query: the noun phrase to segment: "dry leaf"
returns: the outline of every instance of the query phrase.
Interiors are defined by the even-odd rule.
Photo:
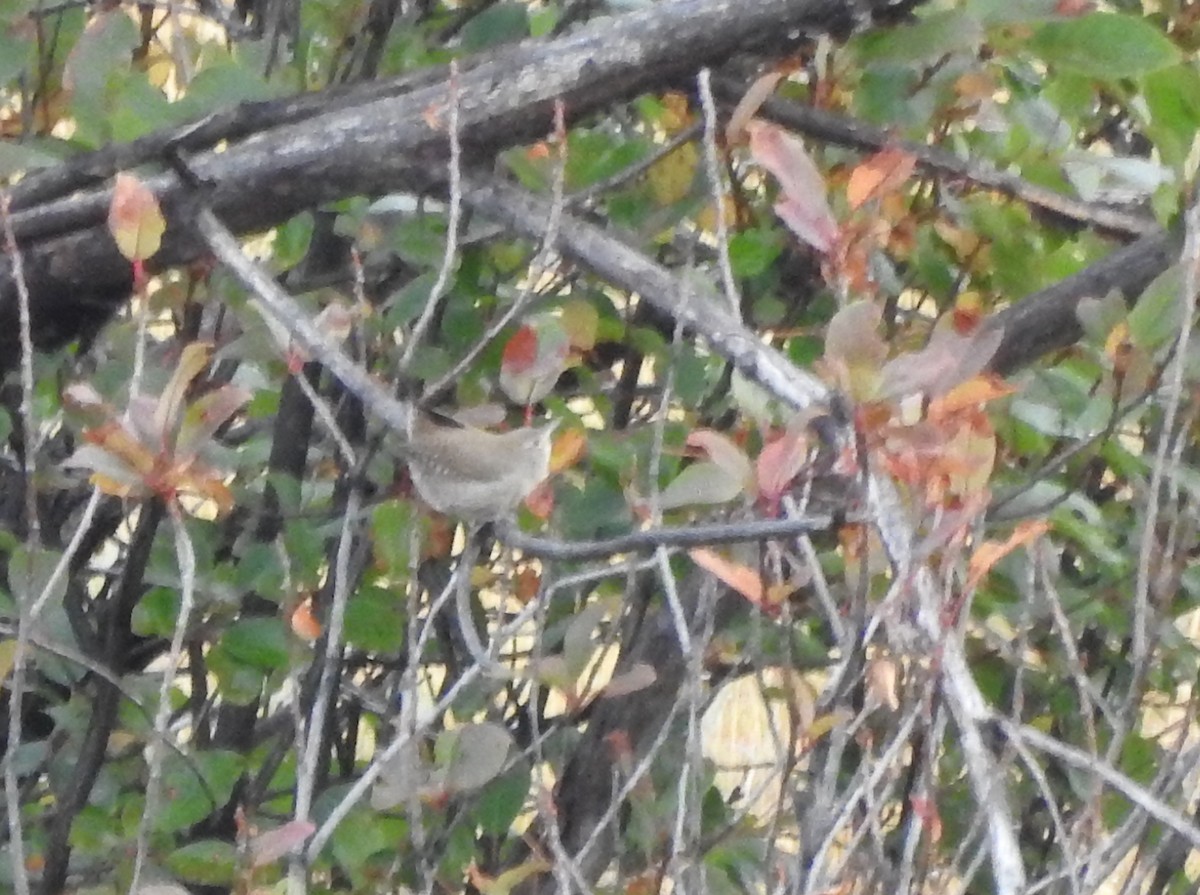
[[[964,589],[971,591],[997,562],[1013,550],[1038,538],[1050,528],[1046,520],[1026,520],[1017,526],[1007,540],[1000,542],[990,540],[985,542],[974,552],[969,561],[969,575]]]
[[[742,97],[731,114],[726,127],[726,142],[731,146],[739,144],[745,138],[747,126],[764,102],[774,91],[785,75],[782,71],[775,70],[762,75],[753,82]]]
[[[740,594],[753,604],[769,612],[776,611],[764,600],[764,587],[761,577],[757,571],[746,566],[726,559],[708,548],[696,548],[689,551],[689,555],[696,564],[713,575]]]
[[[916,158],[910,154],[896,147],[885,147],[856,167],[851,173],[847,188],[847,200],[851,209],[856,210],[870,200],[878,199],[902,186],[915,170]]]

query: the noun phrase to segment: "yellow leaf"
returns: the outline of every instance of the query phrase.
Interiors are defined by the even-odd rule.
[[[162,438],[165,445],[173,434],[179,416],[184,406],[187,390],[193,381],[203,370],[207,364],[212,348],[211,343],[201,342],[192,342],[184,347],[178,362],[166,387],[159,398],[155,412],[154,431]]]
[[[143,261],[154,255],[159,249],[166,225],[156,197],[144,183],[134,175],[124,172],[116,174],[108,218],[108,227],[121,253],[131,261]]]
[[[569,343],[574,350],[584,352],[591,351],[595,344],[599,320],[599,315],[591,303],[581,299],[575,299],[566,303],[562,309],[561,321],[569,339]]]
[[[666,206],[680,201],[689,195],[694,181],[699,161],[699,150],[695,144],[689,143],[677,148],[652,165],[647,173],[651,193],[654,199],[659,205]]]
[[[6,679],[14,664],[17,642],[13,639],[7,639],[0,642],[0,683]]]

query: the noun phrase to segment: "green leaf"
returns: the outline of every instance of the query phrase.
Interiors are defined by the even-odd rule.
[[[364,865],[371,856],[389,847],[389,843],[376,819],[375,814],[364,809],[359,809],[350,812],[335,829],[331,840],[332,850],[338,862],[353,873]]]
[[[463,792],[477,789],[495,778],[504,766],[512,746],[512,738],[506,728],[492,721],[469,724],[444,732],[438,737],[435,748],[438,763],[442,765],[443,781],[448,792]]]
[[[187,763],[180,755],[171,755],[166,764],[164,779],[166,788],[171,794],[170,799],[165,800],[155,821],[155,828],[163,832],[183,830],[196,824],[227,801],[244,767],[242,757],[230,751],[213,750],[192,755]]]
[[[146,593],[139,601],[134,610],[132,617],[132,630],[140,636],[157,636],[169,638],[173,632],[180,602],[179,593],[175,588],[155,587]]]
[[[428,302],[437,279],[436,273],[429,271],[414,278],[408,282],[388,299],[386,317],[388,325],[392,327],[406,326],[418,317]]]
[[[28,42],[6,33],[0,27],[0,87],[4,87],[7,83],[20,74],[25,67],[28,58],[30,46]],[[4,25],[1,20],[0,25]]]
[[[410,559],[411,533],[414,522],[413,504],[407,500],[391,500],[379,504],[372,513],[371,526],[375,560],[384,574],[394,577],[408,575]]]
[[[485,835],[501,836],[509,831],[513,823],[524,808],[530,789],[530,769],[522,763],[490,782],[481,793],[474,811],[476,821]]]
[[[461,46],[464,52],[472,53],[502,44],[517,42],[529,36],[528,8],[524,3],[502,2],[492,6],[471,19],[461,32]]]
[[[1144,75],[1177,63],[1181,59],[1179,49],[1158,29],[1142,18],[1123,14],[1095,13],[1079,18],[1048,22],[1040,27],[1028,44],[1029,48],[1051,64],[1106,80]]]
[[[167,868],[177,877],[188,882],[210,885],[230,885],[234,879],[237,856],[235,846],[231,843],[213,840],[200,840],[178,849],[169,855],[166,860]]]
[[[1164,345],[1178,333],[1183,320],[1182,291],[1182,272],[1178,265],[1171,267],[1155,278],[1138,299],[1128,318],[1130,337],[1134,345],[1151,353]]]
[[[404,619],[401,593],[368,586],[360,589],[347,603],[344,622],[346,641],[371,653],[394,653],[400,649],[405,640]]]
[[[665,510],[694,505],[711,505],[729,502],[745,494],[745,483],[715,463],[702,460],[687,467],[663,489],[659,497],[659,506]]]
[[[776,229],[769,230],[748,230],[737,233],[729,240],[729,258],[736,277],[755,277],[769,270],[783,250],[783,235]]]
[[[907,63],[932,62],[949,53],[973,53],[983,40],[984,32],[976,16],[962,9],[931,14],[911,25],[889,29],[879,29],[865,34],[855,44],[863,61],[885,61]]]
[[[287,637],[282,621],[277,618],[243,618],[235,622],[221,639],[221,647],[236,661],[264,672],[270,672],[287,666],[289,657]]]
[[[570,133],[566,164],[566,175],[568,188],[574,190],[586,187],[617,174],[636,162],[646,154],[648,148],[639,141],[624,139],[603,130],[584,130]]]

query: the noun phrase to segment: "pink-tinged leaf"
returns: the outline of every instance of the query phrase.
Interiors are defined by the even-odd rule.
[[[899,682],[899,671],[896,661],[889,657],[877,656],[869,661],[865,670],[868,701],[878,705],[882,705],[893,711],[898,709],[900,705],[898,690]]]
[[[534,404],[548,395],[570,362],[570,339],[560,320],[552,315],[541,315],[525,323],[506,344],[502,357],[499,380],[500,388],[515,403],[527,405]]]
[[[151,395],[140,394],[130,401],[123,418],[125,424],[142,443],[156,446],[156,450],[162,447],[161,431],[156,427],[156,415],[158,407],[158,399]]]
[[[777,506],[780,499],[807,461],[809,450],[808,437],[802,429],[788,431],[764,446],[758,457],[756,467],[758,494],[771,506]]]
[[[767,73],[755,80],[747,90],[731,114],[726,129],[726,141],[730,146],[740,143],[750,122],[766,100],[774,91],[785,73],[775,70]]]
[[[316,830],[315,825],[308,821],[292,821],[279,827],[257,835],[249,843],[252,867],[260,867],[273,863],[283,857],[296,851]]]
[[[193,455],[205,445],[213,436],[251,397],[251,392],[236,386],[228,384],[206,394],[186,408],[176,443],[175,451],[176,457],[185,457]]]
[[[718,464],[708,461],[701,461],[687,467],[663,489],[659,497],[659,508],[666,510],[687,506],[724,504],[746,494],[746,479],[734,476]]]
[[[913,795],[910,799],[914,814],[920,821],[922,826],[928,834],[931,844],[936,845],[941,839],[943,828],[941,817],[936,802],[926,797]]]
[[[122,254],[131,261],[143,261],[154,255],[160,247],[166,224],[156,197],[142,181],[133,175],[123,172],[116,175],[108,219],[108,228]]]
[[[827,216],[810,202],[788,196],[775,202],[774,209],[778,217],[798,238],[823,254],[830,254],[836,246],[838,239],[837,223],[831,216]]]
[[[689,434],[685,443],[688,448],[702,452],[711,461],[727,472],[732,479],[749,484],[753,479],[753,472],[750,460],[741,448],[725,435],[710,429],[700,429]]]
[[[838,240],[838,225],[827,202],[825,181],[798,138],[773,124],[755,120],[746,125],[752,158],[775,176],[780,185],[782,196],[775,206],[776,213],[797,236],[823,253],[831,251]]]
[[[935,399],[985,370],[998,349],[1003,337],[1003,330],[998,327],[984,327],[970,335],[961,335],[955,331],[949,314],[936,325],[928,344],[919,351],[899,356],[887,364],[882,371],[881,398],[895,400],[919,393]]]

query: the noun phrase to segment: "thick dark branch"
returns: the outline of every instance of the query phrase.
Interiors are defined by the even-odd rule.
[[[1115,288],[1130,302],[1158,275],[1178,259],[1180,247],[1179,237],[1159,230],[1119,249],[1100,261],[1049,287],[1027,296],[994,316],[987,325],[1003,327],[1004,338],[989,367],[1000,374],[1011,374],[1050,352],[1071,346],[1082,337],[1082,329],[1076,314],[1080,301],[1088,297],[1102,298]]]
[[[487,160],[503,149],[548,131],[554,102],[561,98],[574,119],[674,80],[743,49],[778,43],[781,34],[803,35],[846,25],[846,5],[840,0],[761,0],[749,5],[732,0],[670,0],[618,18],[600,21],[561,39],[531,42],[476,63],[466,62],[458,82],[459,120],[467,157]],[[242,133],[259,119],[280,123],[216,151],[199,151],[188,160],[193,170],[212,186],[205,201],[237,233],[253,232],[279,224],[299,212],[339,198],[399,189],[426,190],[444,176],[448,90],[440,76],[436,83],[396,82],[389,86],[405,92],[388,96],[388,86],[340,93],[323,109],[320,100],[301,99],[280,107],[253,108],[203,126],[189,135],[172,132],[184,148],[210,144],[224,132]],[[15,213],[12,224],[26,254],[27,277],[34,299],[35,332],[42,345],[65,341],[100,321],[126,298],[130,270],[102,226],[111,197],[108,188],[96,188]],[[188,262],[204,253],[191,222],[195,210],[187,189],[173,173],[148,179],[168,215],[169,228],[155,265],[161,267]],[[54,195],[82,178],[100,176],[130,158],[111,152],[106,159],[74,161],[75,173],[23,196]],[[0,279],[0,365],[12,363],[15,303],[7,272]],[[171,145],[169,137],[147,137],[133,157]],[[870,5],[886,12],[891,4],[878,0]]]

